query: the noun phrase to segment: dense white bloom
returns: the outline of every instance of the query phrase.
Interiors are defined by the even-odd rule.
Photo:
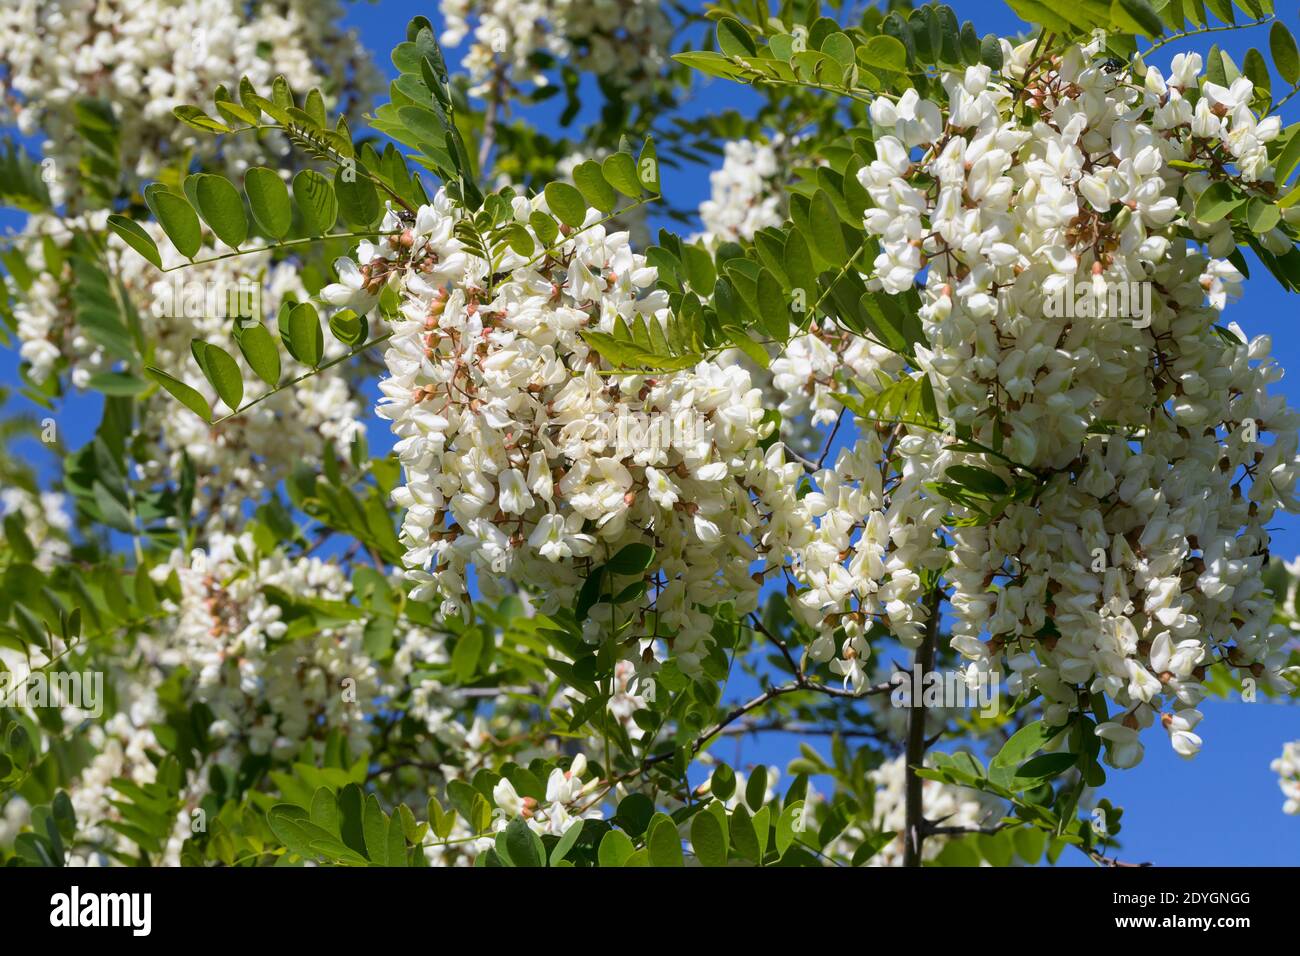
[[[1296,414],[1266,390],[1281,374],[1268,360],[1269,341],[1216,332],[1217,313],[1241,279],[1234,268],[1168,239],[1166,226],[1191,210],[1191,191],[1206,188],[1168,166],[1190,156],[1191,138],[1164,120],[1196,72],[1187,58],[1175,63],[1173,86],[1153,76],[1146,91],[1121,84],[1076,47],[1031,91],[1040,112],[1031,128],[1010,114],[1015,96],[978,66],[943,77],[948,103],[920,104],[912,93],[898,104],[873,108],[878,156],[858,176],[874,203],[864,222],[880,246],[872,278],[888,294],[906,292],[925,268],[920,318],[929,343],[916,348],[944,418],[997,454],[971,455],[932,434],[906,430],[898,440],[903,482],[891,497],[896,511],[909,478],[940,482],[953,464],[994,469],[1007,484],[1030,478],[1038,487],[1031,501],[1011,500],[990,517],[959,523],[952,528],[954,647],[981,669],[999,671],[1014,657],[1016,679],[1042,692],[1048,720],[1062,723],[1081,691],[1104,693],[1127,713],[1098,728],[1115,766],[1133,765],[1142,757],[1137,732],[1159,716],[1177,753],[1191,757],[1202,745],[1195,732],[1204,668],[1220,660],[1254,678],[1276,682],[1286,634],[1270,624],[1271,604],[1259,578],[1269,543],[1266,525],[1277,508],[1295,508]],[[1249,80],[1205,92],[1227,114],[1190,133],[1225,143],[1247,181],[1265,174],[1259,152],[1277,130],[1252,123]],[[937,567],[939,541],[926,530],[920,554],[913,551],[902,568]],[[838,562],[827,569],[818,602],[837,597]],[[1115,286],[1134,291],[1126,314],[1111,308]],[[854,574],[847,595],[879,592]],[[923,491],[913,508],[950,508]],[[1149,315],[1135,311],[1143,285],[1149,290]],[[899,537],[890,519],[884,549]],[[912,182],[918,174],[931,178],[928,191]],[[868,525],[854,551],[872,536]],[[850,510],[841,522],[863,520]]]
[[[702,239],[711,246],[724,241],[752,240],[758,229],[779,225],[783,221],[780,175],[781,171],[776,150],[769,144],[747,140],[738,140],[725,143],[723,166],[710,174],[710,197],[700,205],[699,212],[703,228]]]
[[[468,569],[476,565],[485,592],[513,579],[537,594],[541,611],[572,605],[590,570],[634,544],[654,548],[653,564],[615,582],[618,594],[638,578],[648,581],[650,597],[623,596],[617,608],[601,602],[591,609],[586,628],[592,640],[607,639],[617,627],[628,660],[642,676],[654,670],[654,650],[628,638],[663,636],[682,671],[698,673],[711,645],[712,618],[699,608],[731,600],[743,612],[756,606],[757,585],[749,575],[755,553],[745,538],[760,520],[751,498],[751,482],[761,477],[760,397],[743,369],[706,362],[679,373],[651,377],[601,375],[601,359],[578,333],[583,329],[610,331],[617,321],[665,322],[665,294],[648,291],[656,275],[629,247],[626,236],[592,224],[539,263],[507,251],[493,283],[486,265],[451,235],[457,209],[441,194],[418,214],[411,245],[381,244],[376,256],[397,262],[405,303],[389,346],[380,415],[392,421],[407,482],[394,495],[406,512],[402,533],[414,598],[439,597],[446,614],[466,609]],[[517,198],[514,213],[523,225],[545,201]]]
[[[131,176],[145,181],[188,149],[207,162],[221,150],[225,165],[233,174],[264,158],[263,149],[287,154],[289,144],[279,136],[258,141],[244,136],[226,144],[179,125],[172,113],[174,106],[207,103],[218,85],[235,92],[243,75],[264,91],[278,73],[298,92],[321,86],[329,108],[352,109],[357,117],[378,84],[378,75],[356,37],[336,26],[342,10],[337,0],[262,0],[248,5],[240,0],[12,0],[0,10],[0,118],[14,121],[26,135],[41,131],[47,138],[42,151],[54,170],[50,189],[56,203],[78,200],[77,167],[83,146],[73,120],[72,104],[85,97],[110,102],[121,125],[122,165]]]

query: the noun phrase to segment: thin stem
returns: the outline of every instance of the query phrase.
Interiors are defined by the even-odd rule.
[[[392,337],[393,332],[391,331],[371,340],[353,350],[326,363],[319,365],[288,381],[278,385],[226,415],[210,423],[215,427],[240,415],[274,395],[347,360]]]
[[[1138,55],[1143,59],[1157,50],[1176,41],[1189,37],[1213,33],[1240,30],[1250,28],[1268,23],[1277,18],[1270,14],[1251,22],[1240,24],[1228,24],[1216,26],[1207,26],[1172,34],[1157,41],[1145,51],[1141,51]]]
[[[192,260],[177,266],[160,269],[164,274],[196,266],[250,254],[265,252],[307,244],[337,239],[368,238],[374,236],[384,236],[397,235],[400,231],[370,231],[332,234],[278,242],[267,245],[238,250],[202,259]]]

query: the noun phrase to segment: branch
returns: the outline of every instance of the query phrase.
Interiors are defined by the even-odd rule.
[[[921,866],[923,844],[926,835],[922,795],[922,780],[915,771],[923,765],[926,749],[924,700],[911,700],[908,718],[908,734],[905,758],[905,795],[904,866],[917,867]],[[923,674],[931,669],[935,651],[943,592],[937,580],[927,601],[929,613],[924,640],[914,658],[913,669]]]
[[[787,721],[777,718],[765,722],[743,721],[728,727],[719,733],[723,736],[740,736],[770,732],[797,734],[807,736],[838,736],[845,739],[862,738],[884,741],[888,739],[882,732],[873,728],[866,728],[825,726],[795,721]]]
[[[1172,34],[1159,40],[1146,50],[1141,52],[1137,55],[1143,60],[1153,52],[1169,44],[1188,37],[1220,32],[1240,30],[1250,28],[1268,23],[1275,19],[1275,15],[1269,14],[1251,22],[1239,24],[1229,24],[1217,26],[1207,26]]]
[[[866,689],[860,694],[832,687],[805,678],[771,688],[735,708],[714,725],[702,733],[691,742],[689,748],[692,758],[713,738],[724,734],[730,726],[747,714],[782,696],[803,691],[807,691],[824,694],[831,697],[857,699],[861,697],[889,693],[893,690],[894,684],[887,682],[878,684]],[[645,758],[638,767],[607,779],[604,790],[590,803],[578,813],[584,812],[604,798],[606,794],[621,782],[645,774],[651,767],[676,757],[677,749],[670,749]]]
[[[1104,856],[1101,852],[1094,850],[1082,851],[1086,852],[1090,859],[1099,866],[1111,868],[1146,868],[1154,866],[1149,862],[1144,862],[1138,863],[1122,861],[1116,858],[1109,858]]]
[[[390,331],[361,345],[343,355],[317,366],[298,376],[271,389],[224,416],[211,422],[212,428],[238,416],[274,395],[291,387],[317,374],[344,362],[367,350],[371,347],[387,340],[394,334]]]
[[[271,243],[265,245],[255,246],[201,259],[194,259],[177,266],[158,269],[159,272],[168,273],[223,260],[256,253],[263,253],[296,246],[337,239],[370,238],[368,237],[398,235],[398,231],[370,230],[358,232],[329,234]]]

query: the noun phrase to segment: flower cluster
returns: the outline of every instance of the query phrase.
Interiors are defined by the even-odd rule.
[[[297,760],[304,743],[340,730],[353,755],[367,751],[374,717],[382,705],[399,706],[435,736],[414,756],[432,761],[442,752],[471,753],[470,734],[455,717],[456,695],[418,671],[445,662],[444,635],[427,627],[402,626],[395,653],[381,664],[365,648],[365,619],[347,621],[300,636],[291,631],[292,602],[348,602],[352,589],[345,573],[335,561],[311,557],[289,558],[280,551],[260,555],[252,535],[212,534],[208,549],[174,553],[170,562],[154,568],[151,575],[161,588],[173,574],[179,581],[180,599],[164,599],[159,621],[136,639],[139,666],[113,683],[122,700],[114,715],[87,731],[95,756],[69,790],[85,841],[110,849],[122,840],[103,823],[116,817],[108,787],[116,777],[148,784],[157,770],[149,753],[163,750],[152,728],[166,717],[159,700],[159,686],[169,675],[182,674],[184,701],[206,705],[212,718],[205,730],[215,747],[208,761],[237,767],[249,755],[263,755],[279,764]],[[181,796],[182,812],[164,860],[173,862],[189,833],[189,814],[206,793],[206,773],[197,773]]]
[[[703,230],[701,237],[710,247],[725,241],[750,241],[758,230],[778,225],[783,221],[780,181],[781,167],[776,149],[770,144],[748,140],[738,140],[725,143],[723,166],[710,174],[710,197],[699,205],[699,213]]]
[[[342,281],[324,295],[364,308],[377,280],[399,282],[405,300],[388,349],[379,415],[392,421],[406,480],[394,497],[406,513],[401,534],[416,599],[438,596],[447,614],[467,609],[467,569],[479,568],[478,585],[489,596],[509,580],[538,594],[542,612],[571,606],[591,572],[634,544],[654,553],[650,563],[604,585],[618,602],[598,601],[585,619],[591,641],[618,638],[623,654],[644,677],[658,665],[650,641],[663,636],[683,671],[697,674],[711,643],[712,618],[700,608],[734,601],[741,614],[756,607],[758,584],[750,577],[755,551],[746,538],[761,520],[752,500],[753,483],[767,480],[760,440],[764,411],[744,369],[708,362],[668,375],[612,375],[580,332],[609,331],[620,321],[667,322],[665,293],[651,290],[656,274],[629,246],[626,233],[607,233],[593,209],[585,227],[531,260],[507,249],[495,266],[472,252],[454,235],[458,212],[441,193],[402,236],[360,249],[360,263],[340,262]],[[514,198],[514,219],[525,226],[545,200]],[[637,578],[649,582],[650,594],[635,589]]]
[[[211,163],[220,147],[226,167],[234,173],[266,157],[266,150],[287,152],[288,142],[276,137],[216,145],[212,137],[189,131],[178,133],[173,107],[205,101],[219,85],[234,92],[245,75],[261,90],[279,73],[298,91],[321,86],[330,107],[361,109],[379,84],[378,75],[355,35],[337,27],[342,5],[333,0],[160,0],[18,0],[0,9],[0,120],[14,121],[25,135],[41,131],[47,137],[43,149],[55,204],[76,198],[77,167],[83,148],[71,105],[87,97],[111,103],[120,122],[121,164],[129,175],[144,180],[156,175],[161,165],[191,151],[203,161]]]
[[[1123,710],[1098,728],[1113,764],[1129,767],[1141,758],[1138,730],[1160,720],[1178,753],[1195,754],[1204,668],[1219,661],[1257,679],[1276,683],[1286,634],[1270,624],[1271,602],[1259,578],[1268,548],[1267,525],[1277,508],[1295,508],[1297,415],[1267,389],[1281,374],[1268,359],[1269,341],[1217,330],[1217,310],[1240,277],[1233,268],[1172,239],[1171,225],[1194,221],[1193,204],[1209,181],[1170,165],[1226,150],[1252,179],[1270,175],[1251,141],[1266,142],[1276,129],[1227,104],[1203,124],[1180,98],[1201,65],[1194,55],[1177,59],[1169,83],[1150,70],[1144,87],[1123,83],[1076,46],[1019,95],[980,66],[943,77],[947,103],[924,101],[914,92],[873,102],[877,157],[858,174],[872,201],[864,228],[880,246],[869,281],[887,294],[907,292],[924,270],[921,320],[927,340],[916,347],[917,362],[933,388],[941,419],[927,426],[859,421],[864,436],[817,480],[825,495],[816,501],[818,550],[796,547],[796,565],[814,587],[797,600],[817,619],[837,611],[851,641],[866,621],[880,620],[907,644],[918,638],[920,572],[955,564],[945,575],[955,616],[952,645],[976,671],[1005,672],[1012,694],[1033,688],[1044,696],[1046,720],[1060,725],[1088,694],[1104,694]],[[991,471],[1007,495],[986,513],[934,491],[956,464]],[[867,395],[898,378],[898,365],[873,355],[872,376],[853,371]],[[1150,305],[1143,315],[1113,309],[1117,285]],[[1008,72],[1024,71],[1029,48],[1006,48]],[[1009,493],[1027,481],[1031,494]]]
[[[484,95],[499,83],[530,82],[540,86],[548,84],[547,77],[537,69],[536,57],[540,52],[561,59],[578,70],[595,74],[619,87],[633,100],[651,92],[655,78],[665,66],[673,29],[661,4],[649,0],[444,0],[440,3],[445,25],[441,42],[454,48],[472,33],[472,41],[462,63],[470,74],[474,95]]]

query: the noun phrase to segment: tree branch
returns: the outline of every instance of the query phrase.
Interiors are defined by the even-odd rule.
[[[921,865],[923,844],[926,834],[922,796],[922,780],[915,771],[923,765],[926,750],[924,698],[910,701],[907,745],[905,756],[905,799],[904,866],[917,867]],[[924,640],[914,658],[913,668],[922,676],[932,668],[939,623],[943,590],[937,580],[927,601],[929,613]]]

